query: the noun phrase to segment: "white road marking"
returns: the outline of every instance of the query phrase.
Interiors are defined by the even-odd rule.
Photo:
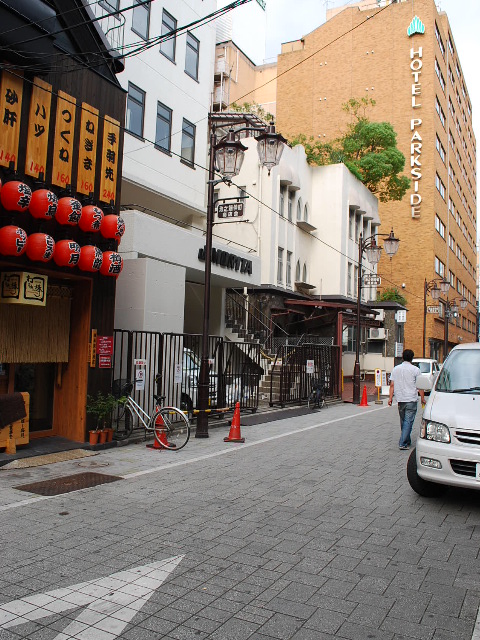
[[[256,441],[240,444],[233,444],[225,445],[225,448],[217,451],[192,458],[187,458],[179,460],[175,462],[170,462],[144,470],[123,475],[115,474],[124,479],[128,479],[150,474],[220,456],[234,453],[249,447],[260,445],[274,440],[287,437],[339,422],[352,419],[360,415],[364,415],[387,409],[390,407],[381,406],[361,413],[352,414],[324,422],[319,423],[261,439]],[[0,506],[0,512],[36,503],[43,500],[51,500],[59,497],[64,499],[68,496],[85,490],[84,488],[64,494],[60,494],[52,496],[37,496],[29,498],[16,502]]]
[[[480,640],[480,607],[477,613],[477,617],[474,629],[473,631],[472,640]]]
[[[63,632],[57,634],[53,640],[78,640],[90,638],[97,640],[113,640],[120,635],[123,630],[185,556],[181,555],[156,562],[126,570],[97,579],[44,593],[39,593],[0,605],[0,628],[10,628],[77,608],[82,607],[76,619],[71,621]]]

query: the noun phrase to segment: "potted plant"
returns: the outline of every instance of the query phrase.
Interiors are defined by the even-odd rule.
[[[97,439],[101,444],[112,439],[113,434],[113,430],[110,425],[112,413],[119,400],[111,394],[104,395],[99,391],[96,397],[91,396],[87,396],[87,413],[92,414],[96,416],[96,429],[89,432],[90,438],[90,444],[96,444],[95,435],[96,433]]]

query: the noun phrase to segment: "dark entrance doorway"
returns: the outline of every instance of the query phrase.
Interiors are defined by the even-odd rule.
[[[29,428],[30,432],[46,431],[53,429],[53,407],[55,375],[55,363],[24,363],[15,365],[15,369],[14,392],[27,392],[30,396]]]

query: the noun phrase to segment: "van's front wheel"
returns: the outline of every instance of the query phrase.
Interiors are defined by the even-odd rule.
[[[412,489],[421,496],[426,497],[438,497],[444,494],[448,487],[444,485],[430,482],[423,479],[417,473],[416,450],[414,447],[409,457],[407,465],[407,479]]]

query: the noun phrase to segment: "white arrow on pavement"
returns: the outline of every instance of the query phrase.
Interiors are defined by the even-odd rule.
[[[68,624],[64,631],[55,636],[54,640],[77,640],[91,638],[98,640],[114,640],[141,609],[157,589],[182,560],[182,555],[123,571],[101,578],[44,593],[39,593],[6,603],[0,605],[0,628],[9,628],[77,608],[83,607],[77,618]]]

